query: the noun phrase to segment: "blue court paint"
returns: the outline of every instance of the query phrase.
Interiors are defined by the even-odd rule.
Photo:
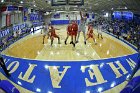
[[[3,55],[3,56],[5,60],[7,68],[12,62],[16,62],[20,64],[19,65],[17,69],[12,73],[11,72],[12,77],[10,77],[10,80],[23,87],[34,92],[37,92],[36,89],[39,88],[38,90],[42,92],[40,93],[47,93],[48,91],[52,91],[52,93],[85,93],[86,89],[87,90],[91,91],[91,93],[98,93],[98,90],[100,90],[104,91],[110,89],[113,85],[113,87],[118,85],[125,81],[127,76],[132,73],[131,67],[130,66],[126,60],[126,59],[130,61],[130,59],[137,63],[138,60],[137,59],[138,54],[132,54],[134,55],[130,55],[122,57],[114,58],[99,60],[80,61],[67,61],[69,62],[63,61],[58,61],[60,62],[54,61],[48,61],[30,60],[24,59],[11,57]],[[62,72],[64,70],[63,66],[70,66],[70,67],[64,75],[59,85],[62,88],[54,88],[52,84],[50,73],[50,70],[45,68],[46,64],[48,66],[57,66],[61,67],[57,70]],[[97,71],[93,71],[90,67],[92,65],[100,65],[98,66],[103,78],[107,81],[107,82],[90,86],[86,86],[85,78],[87,78],[90,82],[95,83],[97,82],[97,78],[99,78],[94,76],[92,80],[89,75],[88,70],[90,70],[95,73]],[[128,72],[127,74],[123,74],[122,70],[119,70],[119,72],[123,75],[117,79],[115,74],[111,68],[107,63],[113,62],[113,64],[117,67],[116,61],[120,61],[120,62],[122,65]],[[34,64],[36,65],[30,75],[29,79],[31,79],[34,75],[35,77],[33,83],[30,83],[19,78],[18,78],[20,73],[22,72],[22,78],[29,67],[29,64]],[[84,66],[89,66],[86,70],[85,68],[85,72],[82,72],[81,68]],[[16,64],[12,65],[14,66],[11,66],[10,70],[12,70]],[[0,72],[4,73],[2,69],[0,69]],[[22,84],[18,84],[19,81]]]

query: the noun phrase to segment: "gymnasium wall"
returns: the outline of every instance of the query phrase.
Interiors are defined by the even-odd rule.
[[[41,25],[44,23],[43,14],[42,12],[36,12],[28,13],[28,9],[26,7],[24,10],[20,11],[10,10],[8,11],[6,10],[0,13],[0,29],[1,27],[0,32],[0,51],[2,51],[4,49],[9,45],[19,39],[29,34],[30,34],[31,30],[33,29],[32,26],[34,26],[34,29],[35,31],[43,28],[42,27]],[[16,8],[11,8],[14,9]]]

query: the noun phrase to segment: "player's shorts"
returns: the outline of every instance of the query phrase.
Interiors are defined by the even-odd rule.
[[[77,36],[77,29],[76,31],[72,31],[72,34],[71,32],[72,36]]]
[[[67,34],[71,36],[72,35],[72,31],[67,31]]]
[[[86,29],[85,25],[79,25],[79,27],[78,31],[81,32],[79,31],[85,32],[86,30]]]
[[[97,31],[98,34],[102,34],[102,31],[100,30]]]
[[[57,38],[59,38],[59,36],[55,34],[51,35],[51,37],[52,39]]]
[[[43,34],[46,35],[49,33],[46,31],[45,30]]]
[[[92,34],[88,34],[88,38],[94,38]]]

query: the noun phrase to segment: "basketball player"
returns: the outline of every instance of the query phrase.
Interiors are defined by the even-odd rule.
[[[52,47],[54,38],[58,38],[58,44],[60,44],[60,37],[56,34],[55,30],[56,30],[52,25],[51,28],[49,32],[50,33],[51,45]],[[57,30],[58,30],[58,29],[57,28]]]
[[[103,40],[102,31],[102,27],[103,25],[104,24],[100,23],[98,25],[97,31],[98,35],[98,39],[100,35]]]
[[[93,35],[93,34],[96,35],[93,33],[93,29],[92,25],[89,25],[88,28],[87,36],[88,36],[86,40],[89,40],[87,39],[92,38],[96,46],[96,44],[97,44]]]
[[[78,30],[78,23],[77,25],[76,21],[72,21],[72,34],[71,32],[72,37],[71,35],[72,41],[70,43],[71,45],[72,43],[75,48],[76,38]]]
[[[44,45],[44,40],[47,34],[48,37],[46,38],[49,39],[50,35],[48,30],[48,26],[47,23],[45,27],[44,25],[44,30],[43,39],[43,43]]]
[[[87,18],[85,14],[84,15],[83,17],[81,10],[80,12],[81,20],[80,25],[79,23],[78,36],[76,42],[76,43],[80,42],[78,41],[79,39],[80,33],[82,30],[84,38],[84,42],[86,45],[86,38],[85,33],[86,29],[85,24],[86,26],[86,20]]]
[[[65,40],[65,45],[67,45],[67,38],[68,40],[69,36],[72,36],[72,23],[70,21],[69,24],[67,27],[67,36]],[[72,41],[71,40],[71,42],[72,42]]]
[[[67,45],[67,40],[69,37],[70,35],[72,37],[72,22],[70,20],[70,16],[68,15],[65,16],[69,19],[69,23],[66,30],[67,30],[67,36],[65,40],[65,45]],[[72,38],[71,41],[70,44],[72,42]]]

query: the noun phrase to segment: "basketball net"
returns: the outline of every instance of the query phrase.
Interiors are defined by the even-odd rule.
[[[70,6],[66,5],[65,7],[65,11],[68,12],[69,12]]]

